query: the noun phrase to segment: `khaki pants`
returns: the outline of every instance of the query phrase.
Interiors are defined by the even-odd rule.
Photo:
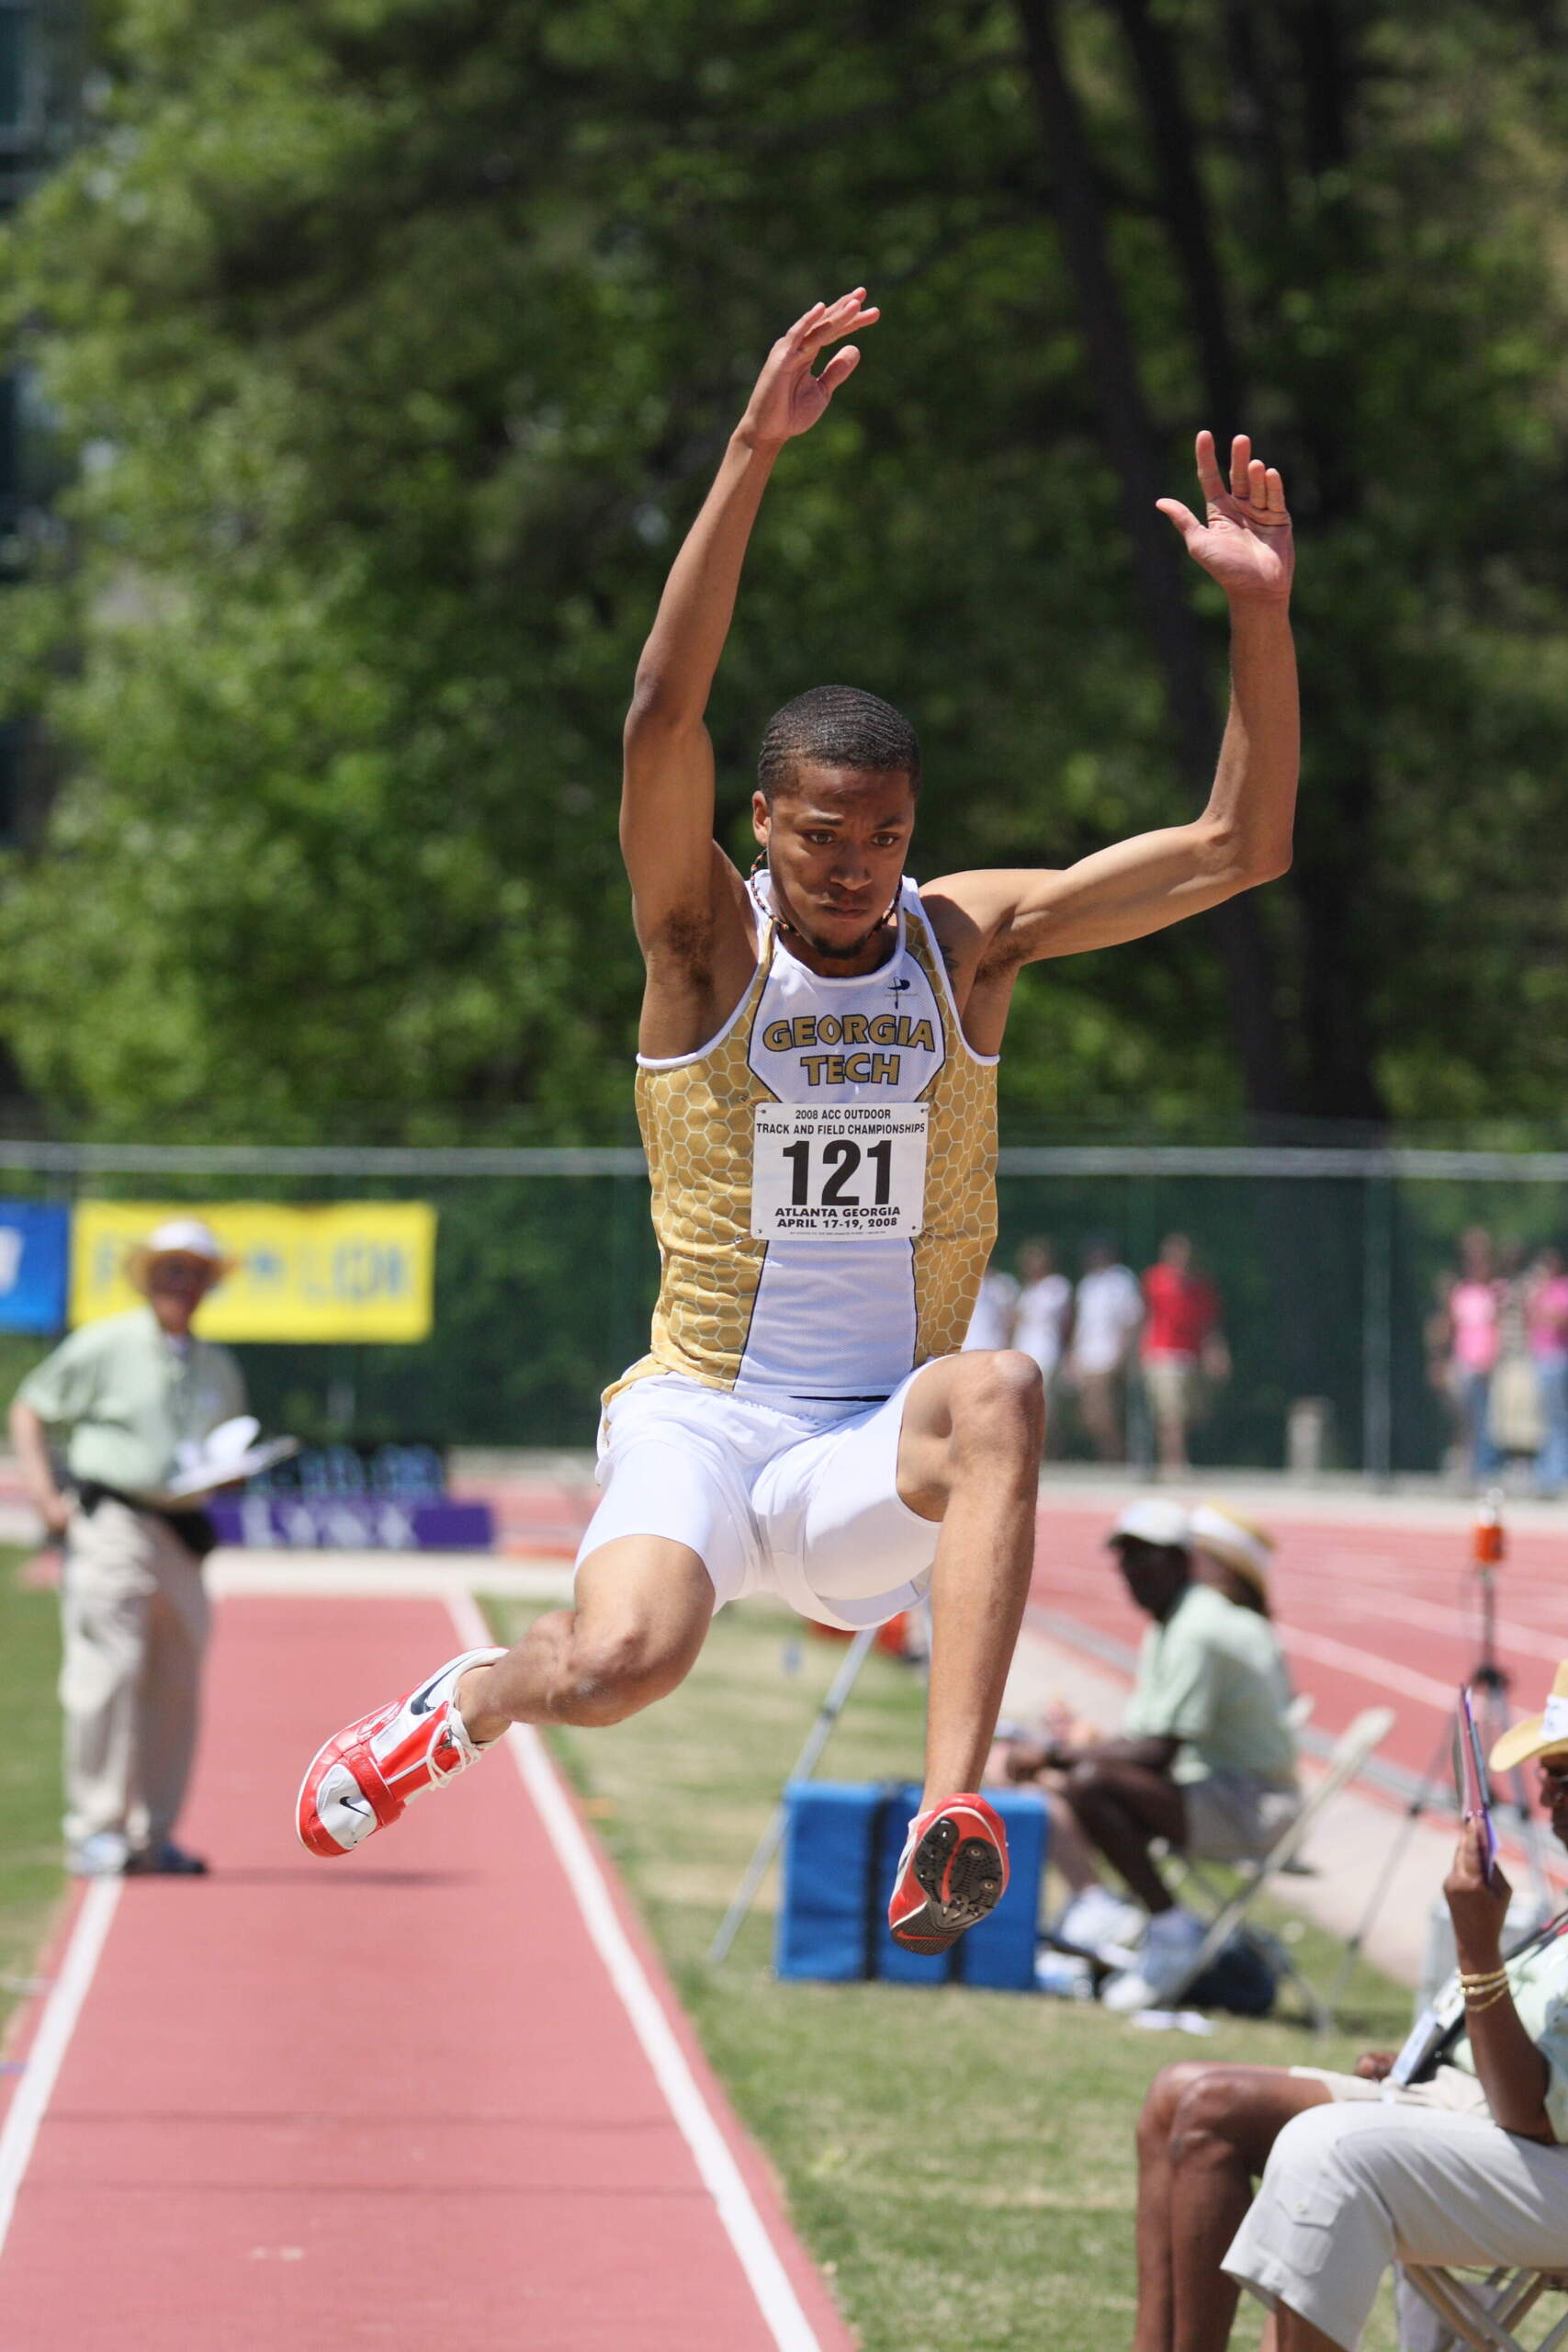
[[[105,1498],[90,1517],[77,1510],[69,1523],[62,1595],[63,1651],[60,1694],[64,1715],[65,1838],[71,1847],[105,1829],[124,1834],[133,1852],[156,1851],[170,1836],[188,1783],[197,1736],[200,1669],[209,1633],[209,1607],[199,1562],[163,1521]]]
[[[1274,2143],[1257,2197],[1222,2265],[1271,2309],[1281,2301],[1348,2351],[1358,2346],[1382,2277],[1394,2263],[1557,2267],[1562,2263],[1568,2200],[1568,2148],[1520,2139],[1499,2129],[1484,2112],[1387,2099],[1336,2096],[1335,2103],[1310,2109],[1286,2124]]]

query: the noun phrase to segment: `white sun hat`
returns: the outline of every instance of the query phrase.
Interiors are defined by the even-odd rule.
[[[209,1226],[197,1217],[182,1217],[164,1221],[127,1254],[126,1277],[137,1287],[145,1290],[148,1270],[156,1259],[171,1256],[193,1257],[209,1262],[215,1283],[232,1271],[238,1261],[227,1255]]]
[[[1188,1549],[1192,1540],[1190,1515],[1183,1506],[1168,1498],[1145,1497],[1134,1501],[1123,1510],[1105,1539],[1111,1547],[1125,1539],[1137,1540],[1155,1546]]]

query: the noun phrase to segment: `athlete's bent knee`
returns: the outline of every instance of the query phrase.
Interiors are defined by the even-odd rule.
[[[979,1351],[960,1359],[964,1370],[953,1395],[952,1411],[954,1440],[959,1448],[978,1447],[993,1452],[999,1446],[1037,1452],[1043,1441],[1045,1414],[1043,1375],[1032,1358],[1019,1351]]]
[[[641,1632],[630,1630],[615,1634],[574,1634],[565,1647],[550,1695],[552,1720],[584,1727],[603,1727],[620,1722],[668,1694],[683,1678],[691,1660],[657,1651]]]

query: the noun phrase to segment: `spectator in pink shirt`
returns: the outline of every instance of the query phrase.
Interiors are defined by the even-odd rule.
[[[1490,1430],[1491,1385],[1500,1350],[1500,1316],[1503,1285],[1496,1276],[1491,1238],[1482,1228],[1470,1228],[1460,1238],[1461,1273],[1448,1297],[1450,1337],[1450,1380],[1469,1452],[1469,1470],[1477,1481],[1495,1473],[1502,1460]]]
[[[1530,1351],[1535,1363],[1545,1436],[1534,1474],[1541,1493],[1555,1496],[1568,1479],[1568,1274],[1562,1251],[1551,1245],[1538,1253],[1526,1292],[1526,1313]]]

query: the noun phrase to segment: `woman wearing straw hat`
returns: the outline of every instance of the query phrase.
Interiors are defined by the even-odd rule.
[[[79,1875],[113,1874],[127,1870],[193,1874],[206,1868],[172,1839],[194,1758],[201,1666],[209,1618],[201,1562],[212,1541],[210,1521],[168,1491],[180,1468],[213,1429],[244,1412],[243,1375],[230,1351],[195,1338],[191,1321],[205,1297],[231,1268],[215,1236],[198,1218],[165,1222],[128,1257],[126,1273],[147,1303],[78,1328],[22,1384],[10,1410],[10,1430],[26,1486],[49,1531],[64,1536],[62,1703],[65,1715],[66,1845],[69,1866]],[[50,1437],[63,1439],[73,1498],[56,1485]]]
[[[1156,2076],[1139,2123],[1137,2352],[1224,2352],[1242,2284],[1274,2311],[1276,2352],[1354,2352],[1383,2273],[1394,2263],[1561,2268],[1568,2249],[1568,1910],[1503,1960],[1500,1942],[1511,1892],[1500,1871],[1484,1871],[1478,1825],[1467,1821],[1444,1888],[1454,1928],[1460,1967],[1400,2053],[1367,2052],[1351,2076],[1314,2069],[1177,2064]],[[1511,1729],[1491,1751],[1495,1773],[1533,1759],[1554,1838],[1568,1849],[1568,1660],[1562,1663],[1543,1713]]]
[[[1271,1621],[1269,1579],[1276,1541],[1265,1529],[1224,1505],[1205,1499],[1190,1508],[1188,1518],[1196,1576],[1236,1606]]]

